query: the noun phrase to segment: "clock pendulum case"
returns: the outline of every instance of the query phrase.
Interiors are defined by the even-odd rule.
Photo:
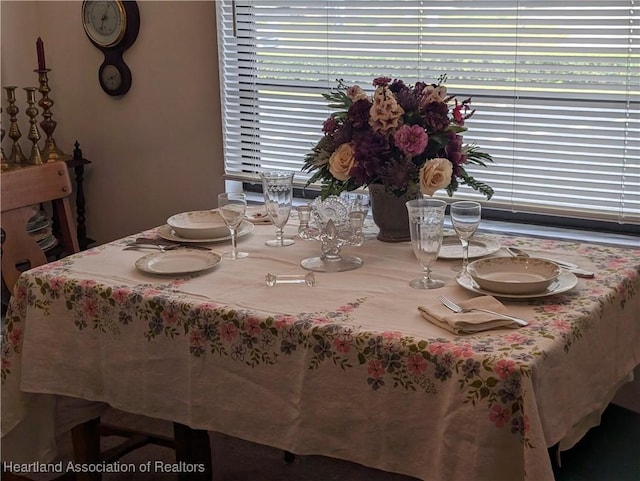
[[[82,2],[82,21],[85,32],[92,44],[98,48],[104,55],[104,60],[99,69],[98,78],[101,87],[110,96],[122,96],[128,92],[132,83],[132,76],[131,71],[123,59],[123,54],[135,41],[138,35],[140,23],[139,10],[136,1],[124,0],[102,1],[86,0]]]

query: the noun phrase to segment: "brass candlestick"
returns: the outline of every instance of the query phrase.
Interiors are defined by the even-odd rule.
[[[48,78],[47,73],[52,69],[44,69],[33,70],[38,73],[39,85],[38,91],[41,93],[42,97],[38,104],[42,109],[42,116],[44,119],[39,124],[46,136],[45,144],[41,154],[45,162],[51,162],[62,159],[65,155],[57,146],[53,134],[58,123],[52,119],[53,115],[50,108],[54,105],[54,101],[49,96],[51,90],[48,84]]]
[[[8,137],[12,139],[12,146],[9,161],[14,164],[20,165],[21,164],[26,163],[26,158],[22,151],[18,141],[22,135],[19,128],[16,117],[19,112],[19,108],[15,104],[16,100],[15,95],[16,86],[7,86],[9,87],[4,87],[7,93],[7,100],[8,104],[7,111],[10,117],[10,125]]]
[[[25,87],[24,89],[27,93],[27,102],[28,106],[25,112],[29,118],[30,127],[28,137],[33,143],[29,160],[32,164],[38,165],[43,163],[40,151],[37,144],[40,137],[37,125],[37,120],[38,110],[36,106],[35,92],[37,91],[37,87]]]
[[[9,165],[5,156],[4,151],[1,144],[5,136],[5,130],[2,128],[0,128],[0,160],[1,170],[3,171],[8,170],[9,166]],[[2,111],[2,108],[0,108],[0,115]]]

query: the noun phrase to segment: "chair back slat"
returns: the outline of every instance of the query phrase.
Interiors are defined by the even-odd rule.
[[[36,204],[66,197],[72,193],[72,185],[65,162],[58,161],[41,165],[32,165],[7,171],[1,174],[1,208],[3,212],[17,208]]]

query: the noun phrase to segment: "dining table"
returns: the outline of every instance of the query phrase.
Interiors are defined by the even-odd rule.
[[[640,248],[590,242],[478,231],[472,241],[471,257],[507,256],[506,247],[517,247],[530,255],[568,261],[596,274],[591,278],[577,278],[537,295],[495,296],[510,314],[527,320],[527,327],[487,329],[470,334],[456,334],[427,320],[418,308],[436,303],[438,294],[460,302],[487,294],[456,281],[461,249],[452,232],[445,232],[446,249],[433,266],[433,275],[445,281],[445,287],[430,290],[410,288],[409,282],[423,273],[409,242],[385,243],[368,234],[361,246],[343,246],[342,253],[362,258],[360,268],[342,272],[314,272],[315,283],[285,282],[270,286],[264,281],[268,274],[290,281],[307,274],[300,261],[321,254],[320,241],[299,239],[297,222],[293,217],[285,228],[285,235],[296,240],[292,246],[270,247],[264,242],[275,237],[275,226],[263,223],[241,225],[238,247],[250,256],[235,260],[214,256],[216,261],[192,272],[154,272],[152,260],[180,249],[163,252],[155,249],[125,249],[135,238],[170,238],[166,225],[138,232],[22,273],[9,303],[2,340],[2,462],[53,462],[58,454],[55,436],[80,420],[90,419],[105,406],[183,424],[194,429],[217,432],[302,455],[324,455],[423,480],[553,480],[554,452],[571,448],[597,422],[603,410],[640,363]],[[219,255],[231,249],[226,237],[196,244]]]

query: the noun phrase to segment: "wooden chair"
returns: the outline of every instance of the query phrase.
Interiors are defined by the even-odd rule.
[[[69,198],[72,192],[72,185],[65,162],[55,162],[42,165],[33,165],[15,169],[2,173],[1,182],[1,222],[3,234],[2,247],[2,279],[10,293],[23,269],[43,265],[48,262],[45,254],[36,241],[27,231],[27,223],[34,213],[33,205],[38,206],[42,203],[51,202],[58,221],[62,255],[68,255],[79,251]]]
[[[34,207],[50,201],[54,213],[60,244],[57,251],[61,257],[79,252],[78,244],[70,201],[72,185],[66,164],[61,161],[40,165],[31,165],[3,172],[1,177],[2,281],[10,293],[22,271],[47,263],[48,259],[34,237],[27,232],[27,223],[34,213]],[[97,418],[74,427],[71,432],[75,461],[81,463],[111,462],[138,448],[151,443],[176,449],[178,458],[184,460],[192,457],[196,447],[201,450],[197,459],[207,461],[209,445],[208,433],[174,423],[174,438],[104,424]],[[123,443],[105,452],[100,452],[100,436],[121,436],[127,438]],[[90,473],[85,475],[77,475],[76,479],[99,480],[100,474]],[[10,473],[3,473],[7,479],[27,479]],[[206,475],[211,473],[210,460]],[[62,479],[68,479],[69,475],[63,475]]]

